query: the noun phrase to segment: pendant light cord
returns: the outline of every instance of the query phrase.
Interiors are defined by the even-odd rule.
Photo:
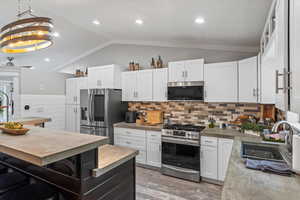
[[[18,0],[18,16],[17,14],[18,18],[20,18],[21,12],[21,0]]]

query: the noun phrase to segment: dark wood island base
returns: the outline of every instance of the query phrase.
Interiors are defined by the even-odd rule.
[[[27,175],[37,180],[45,182],[51,185],[61,194],[59,200],[135,200],[135,177],[136,172],[135,169],[135,158],[134,156],[130,159],[98,177],[93,176],[92,171],[98,167],[98,148],[70,157],[66,159],[49,164],[45,166],[38,166],[30,163],[7,155],[2,153],[0,163],[3,165]],[[26,197],[26,199],[30,199],[30,197]]]

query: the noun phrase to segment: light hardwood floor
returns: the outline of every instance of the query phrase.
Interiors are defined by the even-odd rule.
[[[195,183],[163,175],[159,172],[138,167],[137,166],[136,175],[137,179],[136,182],[136,186],[137,200],[221,200],[221,193],[222,187],[215,185],[202,182],[200,183]]]

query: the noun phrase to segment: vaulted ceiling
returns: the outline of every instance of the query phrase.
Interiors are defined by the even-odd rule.
[[[25,54],[15,55],[16,59],[15,63],[19,65],[31,65],[36,68],[48,70],[56,69],[63,66],[76,58],[104,45],[115,42],[122,41],[127,41],[139,43],[144,41],[165,42],[187,46],[198,46],[200,47],[210,45],[216,48],[219,46],[231,48],[236,48],[247,51],[255,51],[259,45],[259,40],[265,21],[272,0],[44,0],[40,1],[36,0],[31,0],[36,15],[50,17],[54,19],[55,27],[55,31],[59,32],[60,36],[54,39],[54,45],[47,49],[35,52]],[[16,19],[17,7],[17,0],[1,0],[0,13],[0,27]],[[206,20],[204,24],[193,23],[197,17],[202,17]],[[7,54],[0,53],[0,64],[5,63],[5,58]],[[135,23],[135,19],[141,19],[145,22],[142,26]],[[95,19],[99,20],[100,25],[96,25],[92,23]],[[29,0],[21,0],[24,8]],[[50,58],[50,62],[46,62],[44,58]]]

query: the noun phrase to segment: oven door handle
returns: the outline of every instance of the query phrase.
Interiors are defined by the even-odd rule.
[[[162,143],[166,143],[179,144],[193,146],[200,147],[200,140],[199,142],[197,141],[193,141],[185,140],[174,138],[166,137],[162,137]]]
[[[163,167],[168,169],[181,172],[186,173],[200,173],[197,171],[193,170],[189,170],[181,168],[175,167],[168,165],[163,165]]]

